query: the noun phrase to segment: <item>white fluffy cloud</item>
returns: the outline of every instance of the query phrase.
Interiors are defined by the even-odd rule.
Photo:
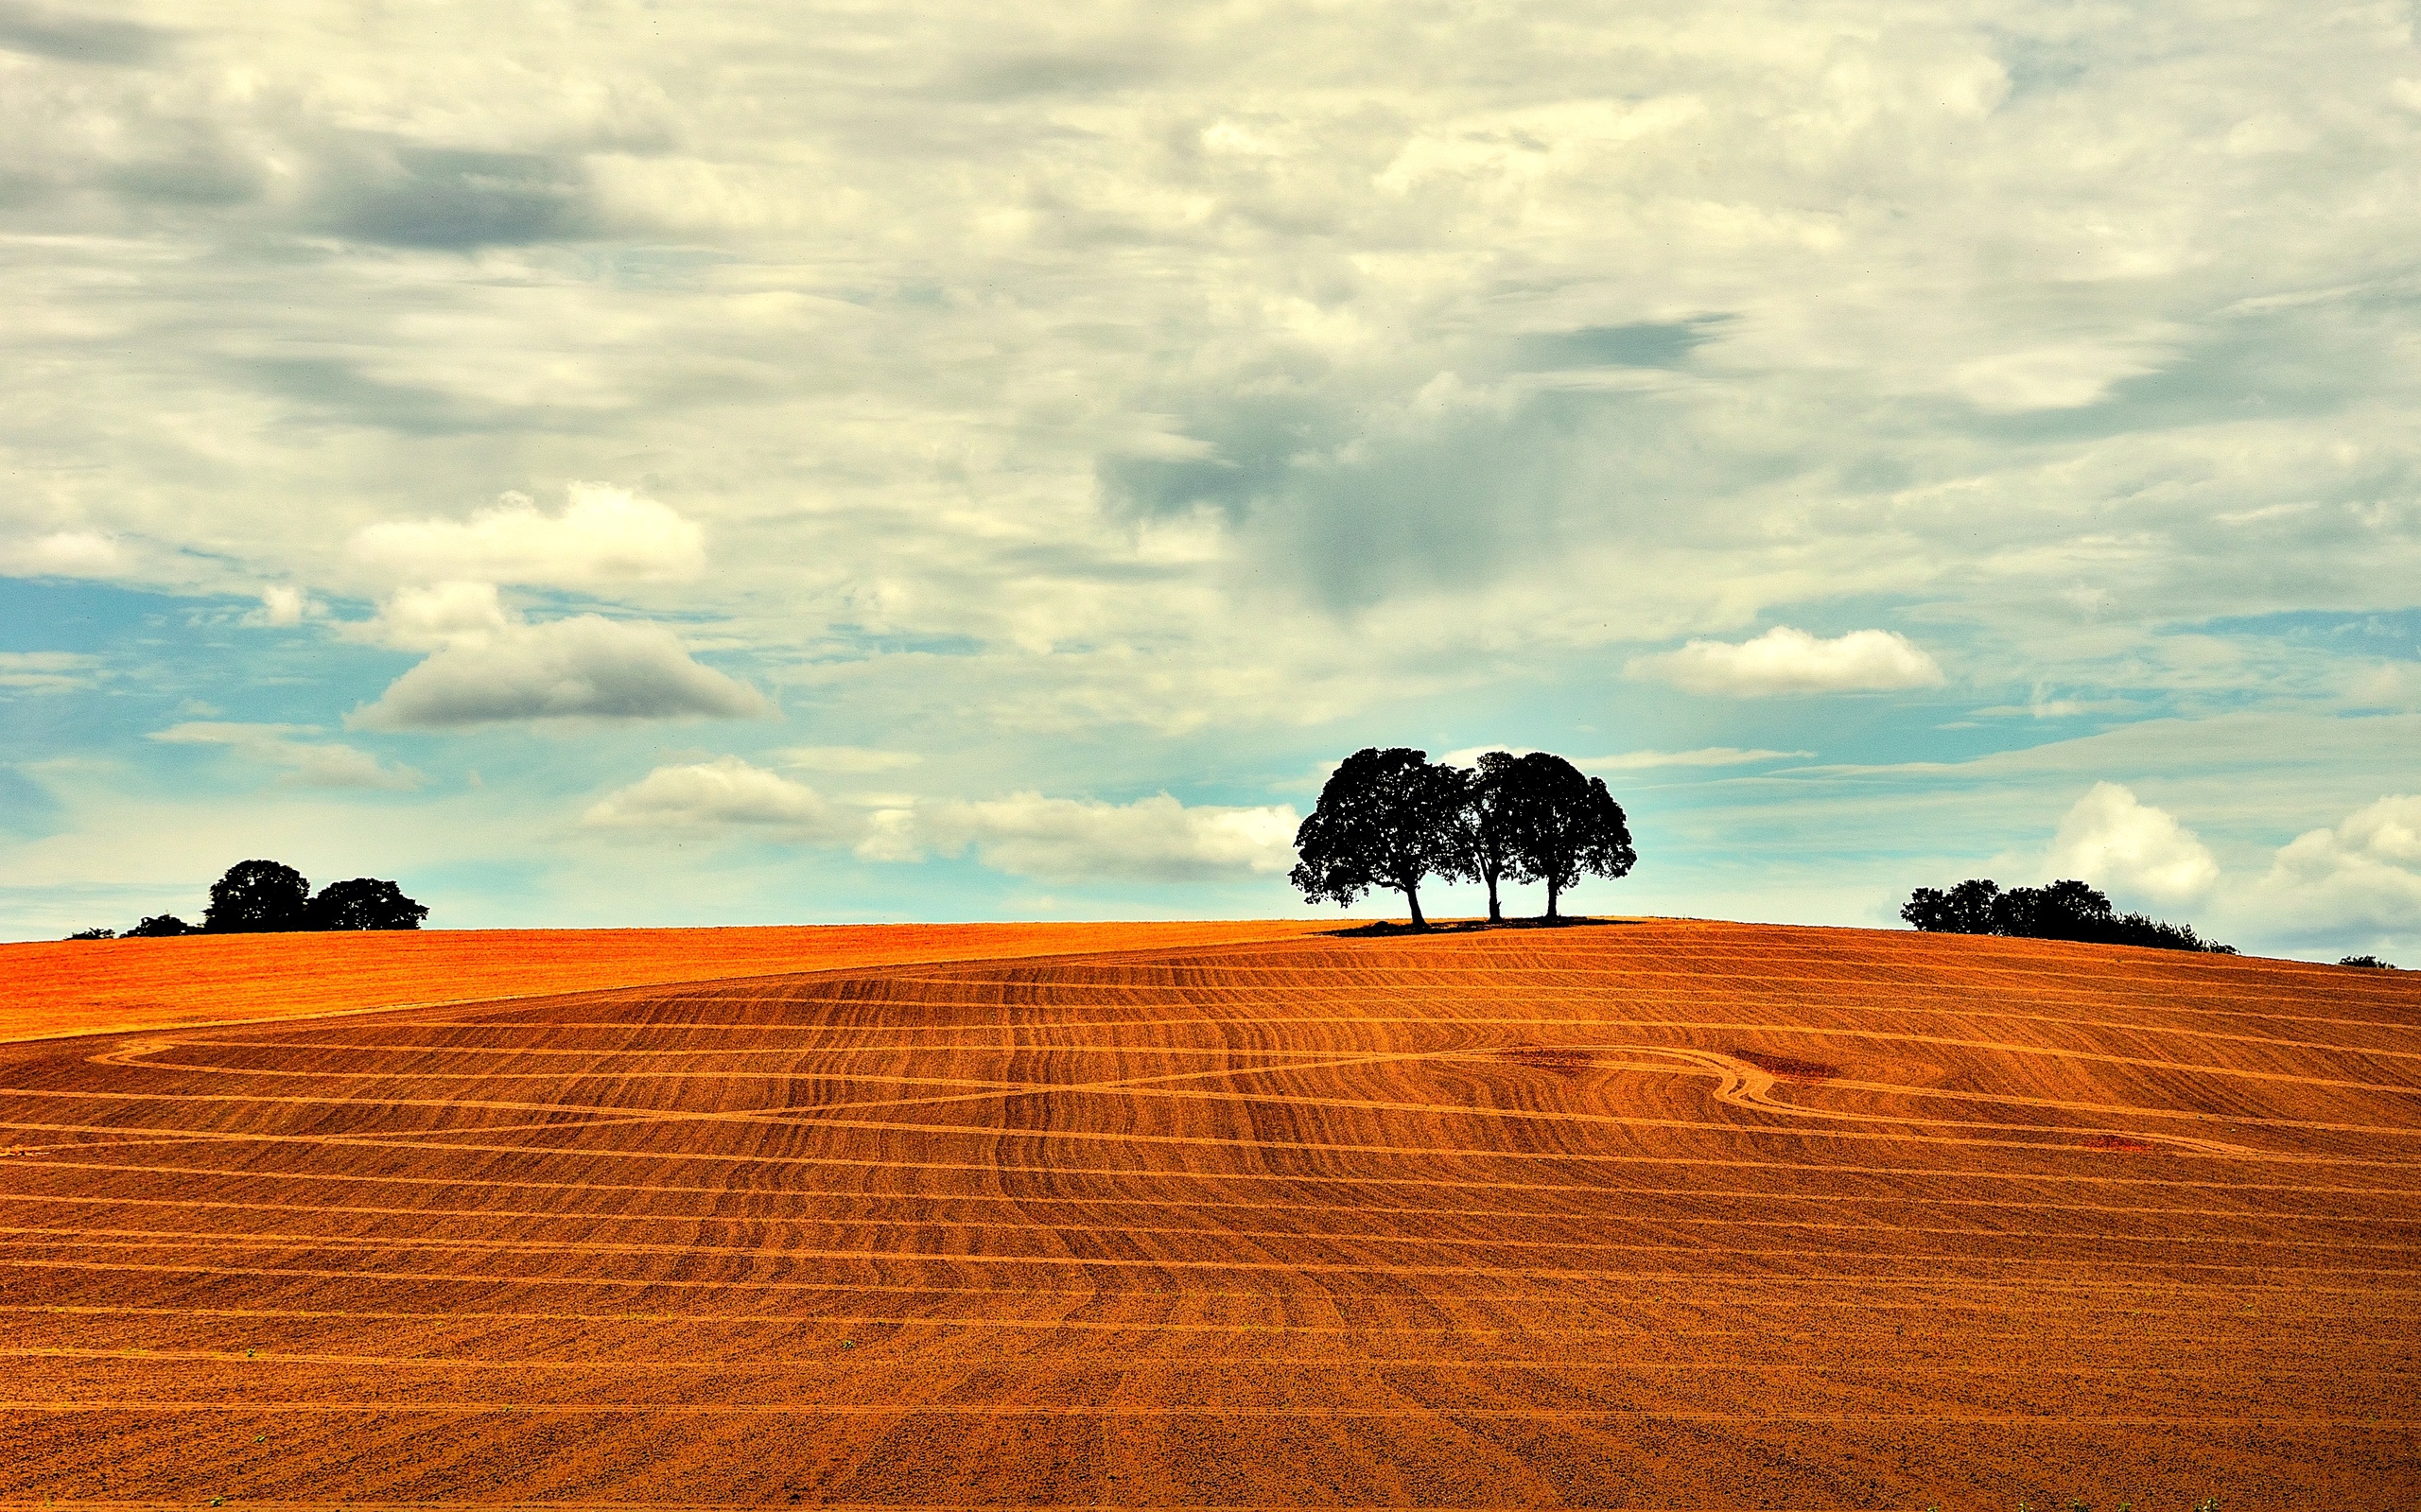
[[[852,838],[863,826],[859,814],[833,805],[811,788],[727,756],[712,762],[658,767],[639,781],[601,799],[584,812],[583,825],[606,828],[659,829],[738,826],[777,829],[791,838],[832,842]]]
[[[984,865],[1020,876],[1065,882],[1113,880],[1176,881],[1233,879],[1281,875],[1294,864],[1292,842],[1299,819],[1292,808],[1187,806],[1165,794],[1121,806],[1024,792],[990,802],[943,802],[915,811],[914,833],[917,847],[953,854],[971,845]]]
[[[1794,693],[1875,691],[1935,686],[1944,681],[1940,668],[1926,652],[1895,632],[1863,629],[1826,640],[1793,627],[1778,626],[1759,636],[1739,644],[1695,638],[1677,651],[1632,658],[1626,668],[1630,676],[1663,681],[1692,692],[1743,696]]]
[[[2390,795],[2358,810],[2334,828],[2317,828],[2299,836],[2277,853],[2271,868],[2251,888],[2253,909],[2272,918],[2320,930],[2357,928],[2403,931],[2421,930],[2421,795]]]
[[[2223,938],[2256,934],[2270,939],[2346,940],[2421,931],[2421,795],[2389,795],[2360,808],[2335,826],[2310,829],[2277,850],[2264,871],[2227,870],[2194,833],[2163,808],[2141,803],[2130,790],[2107,781],[2096,784],[2065,815],[2043,865],[2047,877],[2079,877],[2109,891],[2121,906],[2197,907],[2197,919]]]
[[[348,723],[374,730],[444,729],[518,721],[563,720],[635,721],[690,718],[737,719],[764,715],[770,705],[756,689],[695,662],[671,632],[652,624],[633,624],[585,615],[539,624],[507,623],[458,635],[394,682],[378,700],[348,716]]]
[[[320,733],[312,726],[211,721],[188,721],[150,734],[149,739],[163,743],[213,745],[231,748],[257,762],[284,769],[279,781],[283,786],[327,789],[376,789],[411,791],[423,785],[427,778],[409,767],[384,763],[372,754],[340,742],[295,739]]]
[[[661,503],[614,486],[574,481],[562,513],[549,516],[524,495],[507,495],[501,502],[462,521],[430,520],[381,522],[362,529],[352,539],[353,555],[407,581],[425,582],[456,580],[580,588],[620,582],[688,580],[697,577],[706,564],[701,527]]]
[[[2107,781],[2097,783],[2065,815],[2055,837],[2047,863],[2052,876],[2079,878],[2114,890],[2167,904],[2189,902],[2206,895],[2221,878],[2219,862],[2202,842],[2166,810],[2143,804],[2125,787]]]

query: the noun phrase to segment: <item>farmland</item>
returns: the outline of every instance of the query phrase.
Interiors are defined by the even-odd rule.
[[[633,987],[521,982],[509,1000],[475,1000],[476,971],[387,992],[394,1011],[138,1030],[0,1045],[1,1500],[38,1502],[1119,1505],[2064,1506],[2410,1507],[2421,1490],[2421,975],[2025,941],[1666,921],[1367,939],[1237,926],[1187,937],[1001,935],[778,974],[662,972]],[[299,959],[213,990],[270,1004]],[[78,1000],[73,982],[47,979],[52,1033]],[[184,1011],[148,999],[125,1011],[148,1026]]]

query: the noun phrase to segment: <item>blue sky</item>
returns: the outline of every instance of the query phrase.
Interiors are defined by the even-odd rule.
[[[445,927],[1298,912],[1286,842],[1331,761],[1363,744],[1556,749],[1604,775],[1633,816],[1640,870],[1575,899],[1593,909],[1880,925],[1917,883],[2073,875],[2254,950],[2421,957],[2421,61],[2411,6],[2096,8],[2061,5],[1451,6],[916,8],[44,5],[0,0],[0,936],[32,939],[200,905],[228,863],[271,855],[314,878],[394,877]]]

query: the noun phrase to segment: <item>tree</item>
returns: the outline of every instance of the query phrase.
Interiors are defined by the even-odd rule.
[[[1463,806],[1456,819],[1457,874],[1485,883],[1489,924],[1503,922],[1499,892],[1500,881],[1536,881],[1516,851],[1512,775],[1518,758],[1509,752],[1490,751],[1479,756],[1476,772],[1466,783]]]
[[[393,881],[362,878],[331,883],[307,904],[305,928],[317,930],[418,930],[429,910],[403,894]]]
[[[74,932],[66,938],[71,941],[100,941],[117,938],[117,931],[104,927],[95,927]]]
[[[2374,969],[2394,970],[2394,965],[2372,954],[2343,956],[2337,964],[2342,966]]]
[[[138,925],[125,931],[126,938],[157,938],[175,937],[199,931],[176,914],[162,914],[144,918]]]
[[[2060,879],[2041,888],[2014,888],[2003,893],[1994,904],[1994,932],[2009,936],[2089,942],[2108,939],[2116,919],[2108,897],[2081,879]]]
[[[236,864],[210,888],[210,901],[204,915],[203,930],[213,933],[292,931],[307,928],[305,913],[310,893],[307,880],[295,869],[271,860],[253,860]]]
[[[1300,825],[1295,841],[1299,860],[1288,878],[1308,901],[1350,905],[1374,886],[1403,892],[1413,928],[1426,929],[1417,891],[1429,875],[1464,876],[1457,825],[1470,777],[1457,768],[1428,763],[1425,752],[1404,748],[1367,748],[1348,757],[1327,782],[1313,813]]]
[[[1921,931],[1971,934],[1992,934],[1997,932],[1994,909],[2001,891],[1991,879],[1970,878],[1946,891],[1918,887],[1901,912],[1902,918]]]
[[[1602,779],[1586,777],[1564,757],[1536,751],[1517,757],[1504,770],[1513,852],[1528,878],[1544,882],[1548,890],[1547,920],[1558,919],[1559,895],[1586,874],[1616,878],[1628,874],[1637,860],[1623,809],[1610,795]]]

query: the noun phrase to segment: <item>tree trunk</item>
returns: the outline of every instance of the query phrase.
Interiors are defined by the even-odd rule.
[[[1411,927],[1416,930],[1426,930],[1426,924],[1418,896],[1416,883],[1405,883],[1403,889],[1409,909]]]
[[[1503,922],[1498,890],[1499,875],[1497,869],[1486,868],[1484,874],[1488,897],[1488,917],[1489,925],[1497,925]]]
[[[1551,875],[1547,880],[1547,903],[1546,919],[1551,922],[1559,918],[1558,908],[1559,888]]]

